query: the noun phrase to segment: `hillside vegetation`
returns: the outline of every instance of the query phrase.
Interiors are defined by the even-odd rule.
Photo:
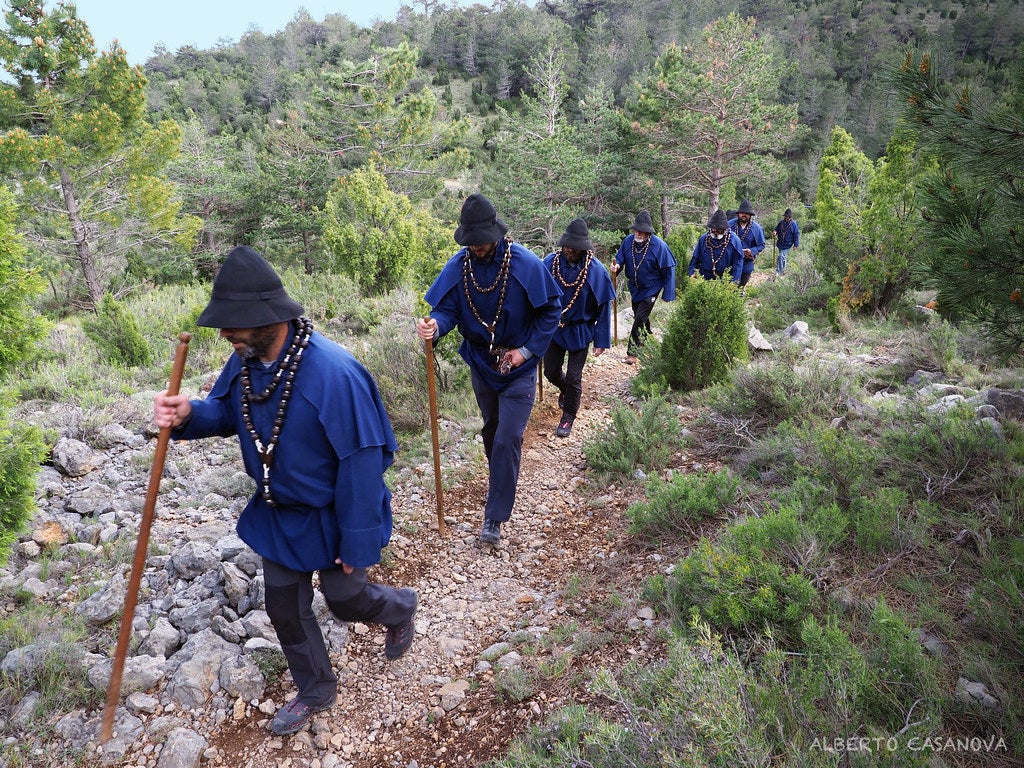
[[[516,679],[492,680],[497,717],[552,684],[565,692],[566,706],[534,718],[495,766],[870,765],[1011,766],[1024,762],[1024,391],[1024,244],[1017,218],[1024,202],[1024,9],[1017,0],[973,4],[803,0],[499,3],[454,9],[423,2],[365,30],[336,14],[318,22],[302,11],[279,33],[252,32],[212,50],[157,51],[142,67],[130,67],[119,48],[99,52],[73,6],[11,0],[0,34],[0,162],[8,187],[0,197],[0,369],[3,602],[0,765],[21,768],[47,758],[87,766],[96,755],[62,741],[55,725],[71,712],[95,712],[102,692],[91,687],[78,650],[109,657],[113,642],[67,605],[87,599],[124,564],[134,536],[132,509],[95,540],[96,560],[71,555],[76,541],[35,543],[33,515],[51,501],[30,488],[33,472],[62,437],[103,449],[107,429],[119,424],[146,435],[150,396],[166,384],[171,348],[182,329],[194,333],[185,388],[198,393],[229,351],[213,330],[194,327],[219,261],[234,244],[249,244],[267,256],[318,328],[352,349],[376,377],[402,445],[395,474],[429,486],[423,358],[411,330],[425,288],[455,249],[452,234],[464,196],[482,189],[516,237],[542,256],[576,215],[588,219],[597,257],[608,262],[640,208],[648,210],[677,257],[678,301],[657,306],[657,329],[626,392],[614,393],[598,434],[582,446],[581,477],[595,500],[611,485],[640,499],[618,514],[632,552],[661,566],[614,587],[600,604],[576,605],[617,659],[631,648],[621,604],[653,606],[655,643],[626,669],[585,668],[567,641]],[[712,210],[734,208],[750,199],[766,232],[791,208],[804,234],[785,277],[774,278],[770,240],[745,297],[729,284],[687,279],[685,266]],[[438,344],[442,419],[470,431],[477,417],[455,337]],[[43,662],[24,675],[17,663],[46,628]],[[32,591],[50,576],[65,582],[60,604]],[[769,337],[771,352],[748,350],[750,325]],[[586,604],[574,573],[561,596]]]

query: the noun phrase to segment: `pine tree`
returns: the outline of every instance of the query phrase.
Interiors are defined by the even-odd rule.
[[[189,217],[179,218],[180,203],[174,199],[174,189],[157,175],[177,150],[181,132],[171,120],[154,127],[145,121],[145,78],[140,68],[128,65],[124,51],[115,43],[109,51],[97,55],[87,25],[77,17],[74,5],[60,4],[48,15],[40,0],[9,0],[4,29],[0,29],[0,60],[12,80],[0,81],[0,169],[16,177],[28,243],[43,255],[52,275],[60,271],[62,259],[71,258],[81,269],[90,309],[99,305],[107,279],[126,263],[127,255],[142,248],[176,247],[180,250],[191,247],[199,224]]]
[[[762,189],[785,176],[781,163],[774,158],[800,136],[796,105],[781,104],[774,97],[787,66],[773,55],[765,40],[755,33],[755,21],[732,14],[707,26],[693,46],[668,45],[656,61],[653,73],[639,85],[637,98],[628,111],[642,152],[646,150],[665,194],[705,199],[709,216],[721,206],[721,188],[732,179],[745,191],[746,179],[756,179]]]
[[[1024,240],[1019,214],[1024,208],[1024,57],[1019,58],[1008,89],[1001,99],[987,105],[974,97],[968,86],[950,87],[938,77],[929,54],[908,53],[901,67],[891,75],[897,90],[906,100],[906,118],[917,135],[918,147],[937,161],[937,167],[924,184],[925,205],[922,211],[928,244],[921,261],[921,277],[926,285],[937,290],[937,310],[947,319],[976,321],[994,350],[1004,360],[1021,359],[1024,342]]]

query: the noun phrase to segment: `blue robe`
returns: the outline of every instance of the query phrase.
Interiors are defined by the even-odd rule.
[[[751,257],[743,256],[743,273],[754,272],[756,257],[759,253],[764,250],[766,243],[763,229],[759,223],[751,219],[748,227],[741,235],[740,230],[741,229],[738,218],[729,219],[729,229],[740,238],[741,246],[741,254],[743,249],[751,249]]]
[[[596,258],[591,258],[586,281],[579,296],[567,312],[563,309],[558,327],[552,341],[567,351],[575,351],[586,348],[593,342],[595,348],[610,348],[611,337],[610,333],[611,303],[615,293],[608,269]],[[559,270],[563,280],[571,284],[577,279],[586,257],[574,265],[564,258],[559,257]],[[559,286],[563,291],[561,302],[563,307],[574,299],[567,288]],[[556,253],[551,253],[544,260],[545,267],[551,272]]]
[[[796,220],[791,218],[788,223],[784,218],[777,225],[775,229],[777,247],[781,250],[787,250],[793,247],[799,247],[800,230]]]
[[[675,258],[665,241],[655,235],[651,235],[646,255],[637,259],[635,270],[632,249],[635,236],[631,233],[623,241],[614,259],[626,275],[632,302],[635,304],[660,293],[665,302],[675,300]]]
[[[231,355],[206,400],[191,400],[192,412],[187,422],[171,433],[175,439],[238,435],[246,472],[257,481],[257,490],[244,509],[237,524],[238,536],[256,552],[275,563],[303,572],[336,567],[335,559],[354,567],[368,567],[378,563],[392,532],[391,494],[382,477],[398,445],[373,378],[351,353],[314,331],[297,371],[270,473],[270,490],[277,507],[272,507],[262,498],[262,465],[259,454],[244,425],[241,412],[240,357]],[[281,384],[266,402],[251,404],[252,419],[263,446],[268,443],[283,389]],[[262,392],[273,377],[274,368],[268,371],[257,362],[250,365],[253,391]]]
[[[500,314],[495,325],[493,339],[484,324],[494,322],[500,298],[500,285],[488,293],[479,292],[471,283],[468,287],[470,296],[479,316],[478,320],[467,301],[463,281],[463,260],[469,249],[460,249],[446,264],[423,297],[432,308],[430,315],[437,322],[439,339],[457,327],[463,338],[459,353],[474,372],[496,391],[501,391],[507,384],[521,376],[536,375],[536,368],[558,326],[561,291],[539,257],[519,243],[499,242],[492,258],[484,263],[471,256],[473,272],[479,285],[489,287],[495,283],[504,254],[511,247],[510,277]],[[491,345],[509,348],[525,347],[531,354],[524,364],[503,375],[491,367],[495,359],[489,350]]]
[[[724,277],[725,271],[729,269],[732,282],[739,283],[742,272],[743,255],[740,240],[733,230],[727,230],[729,241],[724,253],[715,261],[710,245],[705,244],[709,237],[708,233],[700,235],[688,268],[688,274],[692,276],[697,270],[704,279],[710,280]]]

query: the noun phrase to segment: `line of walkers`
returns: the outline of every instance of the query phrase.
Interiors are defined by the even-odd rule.
[[[161,392],[154,399],[154,422],[177,439],[237,436],[245,469],[258,485],[237,521],[238,536],[262,558],[266,606],[298,693],[272,719],[270,729],[281,736],[296,733],[318,712],[334,706],[338,684],[313,607],[314,573],[329,609],[340,621],[377,624],[385,627],[384,656],[391,661],[403,656],[414,640],[418,593],[369,581],[368,569],[379,562],[392,534],[391,494],[383,478],[398,446],[374,378],[347,350],[320,334],[285,290],[278,274],[256,250],[243,246],[232,249],[214,279],[209,302],[197,320],[199,326],[215,328],[234,350],[205,399]],[[482,435],[490,473],[479,541],[493,546],[500,542],[500,525],[510,519],[517,489],[524,432],[535,401],[538,363],[543,360],[545,377],[557,388],[561,416],[555,435],[568,438],[581,403],[583,370],[591,344],[597,357],[610,347],[609,322],[616,292],[612,275],[626,274],[634,314],[625,362],[632,364],[651,329],[650,314],[659,295],[667,302],[675,298],[675,259],[667,243],[656,235],[648,211],[640,211],[608,270],[595,256],[586,220],[572,219],[553,252],[543,259],[508,237],[508,228],[487,198],[475,193],[465,200],[453,238],[461,248],[450,258],[425,294],[431,315],[415,322],[418,338],[437,340],[457,327],[463,339],[459,352],[470,368],[472,385],[483,422]],[[688,271],[714,280],[728,274],[742,286],[765,239],[746,200],[732,223],[718,210],[695,248]],[[780,249],[779,273],[785,269],[785,251],[798,244],[799,231],[788,213],[775,232]]]

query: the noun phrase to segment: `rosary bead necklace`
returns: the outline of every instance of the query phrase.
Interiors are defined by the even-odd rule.
[[[582,288],[586,283],[588,271],[593,257],[593,251],[588,251],[585,257],[583,265],[574,281],[568,281],[563,278],[561,271],[561,252],[556,253],[552,262],[552,275],[563,288],[574,289],[573,295],[569,302],[562,310],[559,321],[559,328],[564,327],[563,317],[571,310],[581,292]]]
[[[718,265],[730,243],[729,237],[724,238],[720,250],[716,253],[716,247],[713,242],[713,238],[709,234],[705,239],[705,247],[710,256],[712,264],[712,270],[715,274],[719,274]]]
[[[463,273],[462,285],[467,304],[476,320],[486,329],[490,336],[490,350],[493,351],[496,326],[501,314],[506,297],[510,274],[510,265],[512,253],[512,241],[506,238],[507,247],[493,284],[485,288],[479,284],[473,271],[472,264],[473,256],[468,247],[462,263]],[[478,309],[472,299],[469,287],[470,282],[479,294],[490,294],[500,287],[498,302],[493,321],[489,324],[483,320]]]
[[[292,393],[293,383],[305,349],[308,347],[313,328],[312,322],[306,316],[297,319],[297,328],[286,353],[278,364],[278,368],[268,386],[258,394],[253,391],[249,359],[243,359],[240,376],[241,388],[241,410],[244,426],[258,452],[262,467],[261,494],[270,507],[277,506],[270,489],[270,471],[275,455],[274,450],[278,443]],[[283,381],[280,403],[273,422],[270,439],[264,444],[254,424],[251,411],[251,404],[266,402]]]
[[[647,256],[652,237],[649,234],[642,247],[638,249],[637,246],[635,236],[631,248],[631,255],[634,279],[636,276],[639,269],[643,264]],[[636,260],[638,253],[641,257],[639,264]]]

